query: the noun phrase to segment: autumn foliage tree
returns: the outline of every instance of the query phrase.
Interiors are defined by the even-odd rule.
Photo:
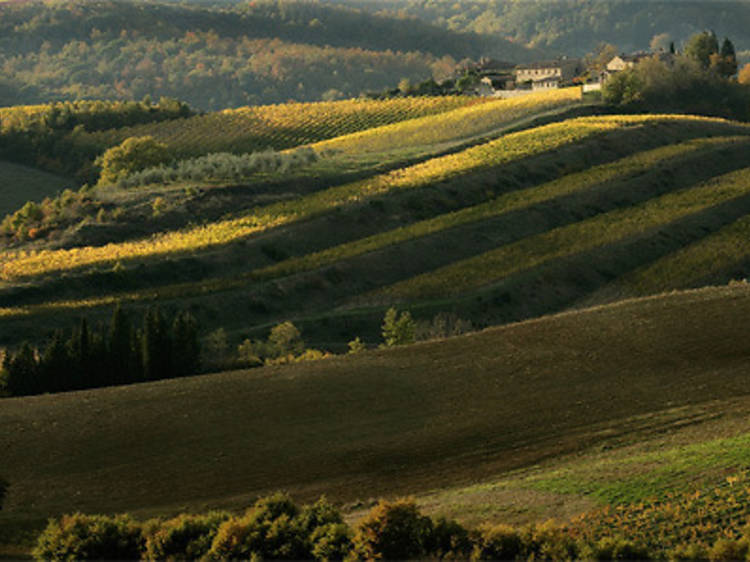
[[[95,162],[101,169],[98,185],[110,185],[138,171],[163,164],[170,160],[170,153],[166,144],[156,141],[151,135],[141,137],[131,137],[125,140],[120,145],[107,149]]]

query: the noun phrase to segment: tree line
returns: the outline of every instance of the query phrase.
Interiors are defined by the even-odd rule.
[[[724,117],[741,120],[750,120],[750,85],[744,82],[744,77],[738,80],[733,77],[739,70],[733,42],[727,38],[720,44],[714,32],[708,31],[696,34],[689,39],[681,52],[666,56],[656,56],[639,61],[633,68],[620,71],[606,79],[602,90],[604,102],[637,111],[675,112]]]
[[[0,110],[0,158],[43,169],[69,177],[74,177],[81,183],[94,183],[98,174],[94,161],[104,148],[94,143],[81,141],[77,138],[81,132],[90,132],[182,118],[194,115],[194,111],[185,103],[172,98],[162,97],[155,103],[147,96],[141,101],[89,101],[83,100],[52,103],[41,107],[19,107]]]
[[[485,523],[476,528],[467,528],[457,521],[443,517],[433,518],[423,514],[413,499],[381,500],[353,526],[346,523],[340,510],[324,498],[300,507],[286,494],[278,493],[258,499],[243,515],[217,511],[196,515],[182,514],[170,519],[139,522],[128,515],[104,516],[78,513],[51,520],[39,537],[33,552],[35,559],[96,560],[345,560],[351,562],[370,560],[603,560],[745,560],[750,547],[748,528],[737,530],[731,521],[682,543],[670,533],[666,523],[651,521],[652,525],[666,531],[661,546],[645,542],[641,536],[623,536],[618,529],[590,529],[586,526],[557,524],[553,521],[516,527],[501,523]],[[714,513],[708,506],[709,520]]]
[[[170,317],[157,307],[150,307],[143,317],[140,327],[136,327],[132,315],[117,305],[108,326],[93,329],[84,317],[75,329],[67,334],[61,330],[56,331],[44,347],[36,347],[25,341],[16,352],[5,351],[0,370],[0,386],[10,396],[18,396],[68,391],[186,376],[194,374],[200,370],[201,354],[197,320],[187,311],[180,311]]]
[[[259,1],[215,8],[140,2],[83,2],[0,4],[0,64],[4,70],[0,82],[0,105],[43,102],[53,99],[141,99],[143,95],[181,97],[195,107],[212,110],[249,105],[355,97],[363,91],[381,89],[404,77],[416,82],[433,76],[439,79],[457,58],[476,57],[486,54],[513,60],[529,56],[527,49],[498,38],[491,40],[468,34],[454,33],[420,21],[385,17],[313,1]]]

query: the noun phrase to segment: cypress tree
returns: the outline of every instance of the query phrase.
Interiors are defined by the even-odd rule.
[[[173,325],[172,332],[174,367],[174,376],[186,376],[198,372],[200,365],[200,346],[198,336],[198,324],[194,317],[187,311],[182,311],[176,315]]]
[[[38,364],[35,351],[28,342],[24,342],[19,350],[16,354],[7,354],[6,359],[7,365],[5,369],[7,373],[7,387],[12,396],[19,396],[39,393],[41,390],[38,379]]]
[[[720,52],[721,60],[719,71],[724,76],[728,78],[737,73],[738,67],[734,45],[732,43],[729,38],[725,38],[722,44]]]
[[[39,371],[40,385],[45,392],[55,392],[68,390],[72,384],[71,377],[73,373],[70,368],[71,361],[68,349],[65,344],[65,339],[62,331],[57,330],[54,334],[52,339],[42,353],[39,364]]]
[[[112,314],[108,336],[108,361],[112,384],[123,384],[139,380],[139,376],[135,354],[133,330],[128,316],[123,310],[119,302]]]
[[[88,376],[85,382],[87,388],[93,388],[114,385],[111,374],[108,370],[109,365],[107,343],[103,328],[90,331],[89,354],[87,369]]]
[[[71,377],[71,389],[80,389],[88,387],[91,376],[90,370],[91,366],[90,355],[90,342],[91,338],[87,322],[85,318],[81,318],[79,326],[73,333],[68,343],[68,348],[70,359],[70,363],[73,373]]]
[[[159,307],[150,307],[145,315],[141,341],[141,351],[144,380],[156,380],[173,376],[171,342],[164,317]]]

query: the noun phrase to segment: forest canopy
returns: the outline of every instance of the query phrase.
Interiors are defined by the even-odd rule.
[[[0,105],[38,103],[56,100],[95,99],[139,100],[148,95],[155,100],[163,96],[183,99],[195,108],[212,110],[245,105],[355,97],[364,91],[381,90],[405,78],[415,82],[431,78],[442,79],[452,72],[458,59],[490,55],[512,60],[528,60],[534,55],[527,49],[503,40],[489,40],[473,34],[453,32],[415,20],[374,15],[361,10],[315,2],[286,2],[264,1],[218,6],[104,0],[94,3],[78,0],[55,3],[0,3]]]

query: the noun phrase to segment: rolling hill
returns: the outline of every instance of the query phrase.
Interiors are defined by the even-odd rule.
[[[33,168],[5,161],[0,161],[0,176],[3,186],[0,196],[0,215],[4,216],[13,212],[21,207],[28,201],[39,201],[45,197],[54,196],[64,189],[73,186],[73,182],[68,179]]]
[[[750,38],[747,31],[750,20],[750,4],[745,0],[722,1],[706,0],[676,3],[669,0],[650,1],[632,0],[566,0],[555,2],[516,0],[470,0],[458,3],[447,0],[437,0],[426,3],[418,0],[329,0],[334,3],[369,9],[374,12],[397,14],[416,18],[454,31],[473,32],[483,35],[510,38],[517,43],[536,46],[571,56],[581,56],[594,51],[601,42],[613,44],[625,53],[647,49],[655,36],[661,35],[661,45],[666,47],[671,39],[679,47],[692,34],[711,29],[721,36],[729,36],[743,49],[748,49]]]
[[[153,1],[120,2],[51,2],[0,3],[0,60],[5,68],[0,84],[0,105],[83,99],[114,99],[137,100],[144,98],[178,97],[198,108],[215,110],[246,105],[351,98],[363,92],[392,89],[404,78],[416,84],[433,77],[442,81],[452,75],[457,61],[491,55],[503,60],[524,61],[539,56],[538,52],[502,39],[487,39],[472,33],[456,33],[427,23],[373,14],[359,9],[316,2],[244,2],[231,5],[202,5]]]
[[[513,478],[527,488],[552,491],[588,475],[572,460],[572,475],[563,480],[559,472],[538,472],[531,480],[507,473],[556,456],[590,450],[600,444],[637,443],[685,426],[726,419],[724,430],[708,426],[702,438],[720,438],[723,430],[738,432],[735,412],[747,405],[748,340],[741,337],[750,307],[750,293],[746,285],[674,293],[546,317],[445,340],[284,367],[274,367],[97,390],[4,400],[0,412],[3,471],[12,484],[6,509],[0,514],[0,521],[34,521],[67,511],[130,511],[142,516],[219,507],[242,508],[258,494],[282,488],[305,500],[323,492],[339,503],[386,495],[427,492]],[[439,508],[450,509],[449,491]],[[730,458],[720,465],[730,469],[737,461]]]
[[[568,112],[587,109],[563,92],[475,104],[313,143],[319,160],[279,177],[251,179],[244,185],[190,182],[167,186],[102,190],[99,199],[105,218],[78,231],[79,240],[67,248],[6,250],[1,256],[0,312],[4,318],[0,341],[11,345],[25,338],[42,340],[38,325],[54,315],[59,326],[72,326],[83,313],[106,318],[117,300],[141,309],[155,302],[170,306],[189,305],[207,332],[222,327],[234,342],[261,335],[273,324],[292,319],[311,345],[340,351],[355,336],[377,343],[383,311],[395,303],[426,323],[439,313],[451,313],[481,326],[520,320],[580,305],[743,278],[748,258],[744,245],[734,244],[748,213],[747,155],[748,126],[720,119],[670,115],[594,116],[566,119]],[[189,136],[164,136],[168,142],[199,142],[200,127],[184,127]],[[707,260],[705,247],[723,250],[700,275],[693,265]],[[679,259],[682,269],[666,280],[660,264]],[[175,121],[139,126],[139,131],[173,131]],[[165,212],[152,213],[153,200],[169,197]],[[219,219],[190,224],[206,209]],[[146,230],[139,238],[135,224]]]
[[[136,135],[179,159],[26,206],[3,221],[0,255],[0,345],[16,350],[25,339],[42,347],[57,330],[102,325],[121,302],[138,318],[154,306],[191,312],[206,344],[224,337],[224,357],[205,356],[204,366],[252,364],[238,352],[284,321],[294,322],[308,346],[339,354],[358,336],[368,349],[307,362],[81,391],[1,398],[0,475],[12,484],[0,521],[0,556],[23,554],[19,547],[48,517],[71,511],[130,511],[141,517],[220,507],[242,510],[258,495],[285,488],[304,501],[325,492],[354,519],[380,495],[418,494],[424,508],[472,522],[583,515],[581,532],[610,527],[630,532],[645,519],[671,516],[670,507],[645,507],[644,498],[680,492],[679,505],[698,522],[701,512],[692,495],[698,486],[720,510],[744,497],[731,486],[745,477],[736,471],[747,461],[747,339],[750,197],[750,127],[745,123],[695,115],[616,113],[571,88],[508,99],[416,98],[285,104],[189,115],[166,99],[161,116],[147,100],[134,105],[129,127],[76,126],[76,121],[128,112],[93,101],[101,114],[83,116],[86,107],[4,109],[2,115],[29,114],[27,139],[44,161],[44,139],[85,167],[102,151]],[[413,314],[424,342],[390,349],[380,349],[382,316],[391,306]],[[441,340],[437,328],[446,318],[472,333]],[[87,386],[114,382],[95,369],[80,369]],[[607,506],[620,506],[624,516],[612,519]],[[713,519],[703,526],[715,535],[720,525]],[[80,347],[102,343],[80,335]]]

